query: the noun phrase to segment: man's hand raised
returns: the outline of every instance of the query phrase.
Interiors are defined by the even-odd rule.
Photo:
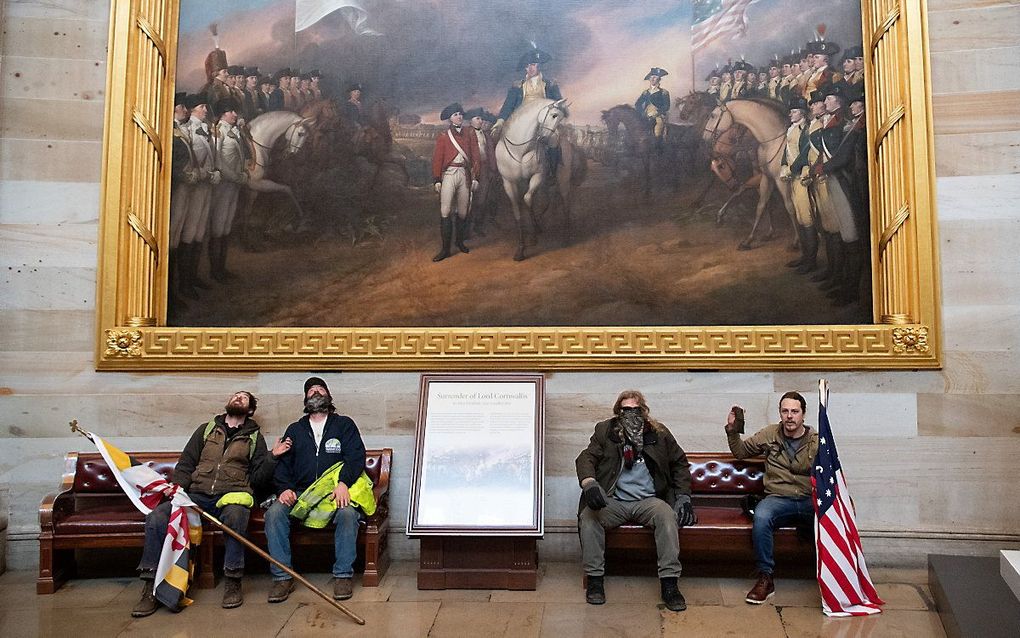
[[[742,433],[744,430],[744,410],[739,406],[734,405],[731,409],[727,417],[725,428],[726,433]]]

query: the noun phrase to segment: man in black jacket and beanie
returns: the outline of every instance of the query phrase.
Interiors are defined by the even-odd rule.
[[[283,454],[289,446],[281,441],[270,452],[257,422],[252,419],[257,407],[257,398],[249,392],[239,391],[229,398],[224,412],[196,429],[183,451],[174,470],[172,481],[186,491],[194,503],[220,520],[223,524],[242,535],[246,533],[255,492],[270,489],[277,456]],[[172,503],[166,500],[146,516],[143,556],[138,567],[144,585],[141,599],[132,612],[133,617],[145,617],[155,612],[159,605],[153,593],[154,580],[168,526]],[[245,565],[245,548],[239,541],[227,535],[225,543],[223,608],[235,608],[243,603],[241,583]]]
[[[291,567],[290,512],[300,494],[333,465],[342,461],[338,482],[331,497],[336,501],[337,509],[333,519],[335,559],[332,570],[335,600],[346,600],[352,597],[352,581],[360,514],[352,503],[349,488],[362,474],[366,461],[366,450],[359,431],[353,420],[346,416],[338,415],[325,381],[318,377],[310,377],[304,384],[304,417],[288,426],[283,438],[292,447],[280,459],[276,466],[274,477],[277,499],[265,514],[265,529],[270,556]],[[267,601],[272,603],[285,601],[294,587],[292,579],[281,568],[271,564],[270,568],[274,581]]]
[[[691,483],[690,466],[683,451],[667,428],[651,418],[645,398],[639,391],[629,390],[619,394],[613,409],[614,417],[598,423],[586,449],[581,452],[575,461],[578,480],[583,491],[580,498],[578,520],[583,565],[587,579],[586,601],[590,604],[605,604],[604,578],[605,566],[605,531],[631,521],[654,529],[662,599],[668,609],[678,611],[686,610],[686,603],[678,587],[681,565],[679,558],[679,527],[695,524],[697,520],[691,504]]]

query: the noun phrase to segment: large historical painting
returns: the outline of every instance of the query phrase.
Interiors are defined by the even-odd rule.
[[[180,4],[170,218],[168,324],[182,326],[628,326],[853,324],[872,323],[871,252],[861,4],[853,1],[805,3],[801,0],[653,0],[642,2],[555,0],[431,1],[252,0],[226,3],[184,0]]]
[[[798,0],[650,0],[643,2],[556,0],[433,1],[387,0],[253,0],[224,3],[160,0],[112,0],[98,276],[96,367],[106,370],[350,369],[403,370],[929,368],[942,364],[926,3],[876,0],[805,3]]]

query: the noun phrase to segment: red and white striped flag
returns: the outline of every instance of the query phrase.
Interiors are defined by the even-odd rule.
[[[201,543],[202,525],[200,515],[190,507],[195,505],[184,491],[150,467],[140,463],[94,433],[87,433],[100,452],[122,489],[139,511],[146,515],[156,508],[164,498],[170,498],[172,504],[168,527],[154,581],[154,596],[171,610],[192,603],[185,595],[191,573],[189,562],[189,546]]]
[[[703,47],[715,40],[727,36],[734,39],[745,35],[747,28],[747,8],[757,0],[693,0],[693,12],[691,49],[695,50]]]
[[[878,595],[866,566],[859,534],[855,520],[855,511],[838,457],[827,413],[828,386],[826,380],[819,380],[819,411],[818,424],[819,446],[812,474],[812,490],[815,508],[815,532],[817,556],[817,577],[821,594],[823,612],[828,616],[840,617],[869,615],[882,612],[879,605],[885,604]]]

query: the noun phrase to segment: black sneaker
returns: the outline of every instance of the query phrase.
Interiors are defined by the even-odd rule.
[[[685,599],[678,588],[678,579],[675,577],[660,578],[661,596],[666,608],[671,611],[678,612],[686,610],[687,606]]]
[[[589,575],[587,577],[586,600],[587,604],[600,605],[606,602],[604,586],[604,576],[595,576]]]

